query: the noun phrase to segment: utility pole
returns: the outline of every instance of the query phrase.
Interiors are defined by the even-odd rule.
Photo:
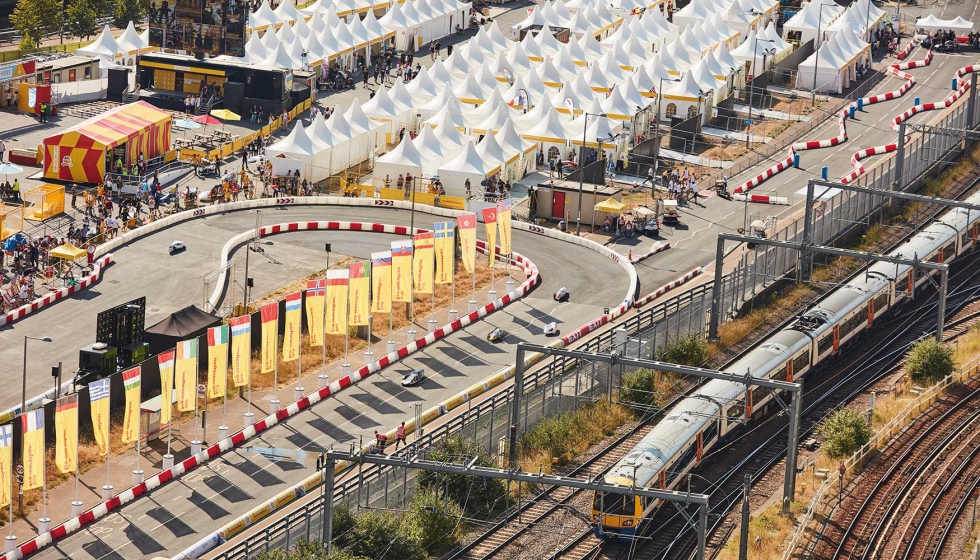
[[[749,500],[751,489],[751,477],[747,472],[744,476],[743,487],[743,501],[741,515],[740,537],[739,544],[739,560],[747,560],[747,553],[749,532],[750,512]]]

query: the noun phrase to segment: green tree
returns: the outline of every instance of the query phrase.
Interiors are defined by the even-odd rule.
[[[65,13],[65,28],[72,36],[88,38],[96,33],[98,29],[96,20],[99,16],[94,0],[69,0]]]
[[[951,374],[955,366],[953,356],[953,352],[950,348],[933,338],[926,338],[916,343],[907,354],[905,368],[912,380],[917,383],[933,383]]]
[[[506,507],[506,486],[504,482],[496,479],[476,478],[463,475],[425,472],[420,477],[419,485],[423,489],[446,488],[448,483],[448,494],[451,499],[462,506],[467,518],[491,519]],[[465,463],[475,458],[478,466],[490,467],[494,466],[490,456],[477,444],[458,434],[440,441],[427,455],[427,459],[439,462]]]
[[[665,345],[657,350],[657,360],[681,365],[692,366],[700,366],[707,361],[707,345],[703,339],[694,334],[690,334],[673,342]]]
[[[823,441],[823,447],[830,458],[839,459],[849,456],[869,441],[871,435],[871,431],[865,416],[853,410],[844,408],[835,412],[819,427],[819,433]]]
[[[147,16],[148,8],[148,3],[144,0],[115,0],[113,7],[113,25],[118,28],[122,29],[127,27],[131,20],[138,31],[142,29],[142,23]]]
[[[37,49],[41,41],[47,33],[58,28],[62,19],[61,3],[57,0],[18,0],[10,19],[11,23],[21,35],[20,49],[26,51],[33,51]]]
[[[321,544],[303,540],[298,543],[295,549],[289,550],[281,549],[260,553],[255,560],[362,560],[362,558],[355,556],[344,550],[334,547],[328,556]]]
[[[345,550],[354,556],[370,558],[377,560],[425,560],[426,553],[422,545],[412,533],[410,524],[401,516],[390,511],[380,510],[367,510],[355,516],[355,523]]]
[[[434,490],[421,490],[413,496],[408,516],[413,537],[430,555],[437,556],[458,545],[464,529],[462,519],[463,512],[462,507],[451,499],[440,498]]]
[[[659,372],[645,368],[641,368],[627,373],[622,377],[619,399],[620,404],[627,405],[640,405],[640,408],[651,406],[658,406],[661,398],[657,390],[657,379]]]
[[[356,517],[346,503],[339,506],[335,506],[332,515],[332,543],[340,547],[345,548],[350,544],[356,524]]]

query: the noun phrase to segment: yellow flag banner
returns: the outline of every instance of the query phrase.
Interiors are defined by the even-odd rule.
[[[231,346],[232,376],[234,386],[239,387],[248,385],[250,381],[251,330],[251,319],[249,315],[232,318],[228,321],[231,332]]]
[[[12,442],[13,426],[10,424],[0,426],[0,508],[6,507],[11,503],[12,475],[13,458],[12,455],[13,447]]]
[[[391,311],[392,295],[392,257],[390,251],[386,251],[371,254],[372,262],[371,276],[372,288],[372,300],[371,313],[388,313]]]
[[[58,400],[56,404],[55,415],[55,432],[56,442],[55,459],[56,465],[60,472],[64,474],[72,473],[76,470],[77,462],[78,433],[78,408],[77,393]]]
[[[322,346],[323,342],[324,324],[323,326],[326,284],[326,280],[315,280],[307,282],[306,301],[306,314],[309,333],[310,345],[314,347]]]
[[[169,424],[171,420],[172,412],[174,373],[174,359],[175,351],[171,350],[162,353],[158,355],[158,360],[161,382],[161,412],[160,425],[165,426]]]
[[[391,242],[392,268],[393,279],[392,290],[393,294],[392,299],[395,302],[402,302],[407,303],[411,301],[412,297],[412,240],[401,240]]]
[[[219,398],[226,394],[227,388],[228,358],[229,330],[228,324],[216,327],[209,328],[207,333],[208,353],[207,399]]]
[[[456,218],[459,230],[460,248],[462,262],[465,269],[468,273],[473,274],[475,269],[476,245],[476,214],[466,214]]]
[[[438,222],[434,224],[434,236],[436,269],[435,274],[435,284],[449,284],[453,281],[455,249],[454,236],[454,222],[449,221],[447,222]]]
[[[196,392],[198,365],[198,340],[194,338],[189,340],[178,342],[176,349],[176,382],[178,410],[182,412],[192,411],[196,409]]]
[[[328,270],[326,284],[326,334],[339,335],[345,334],[347,329],[348,313],[348,289],[350,274],[348,269],[341,270]]]
[[[141,384],[141,368],[137,366],[123,372],[123,376],[125,400],[123,432],[121,438],[122,443],[130,443],[136,441],[139,437],[139,421],[141,398],[140,392]]]
[[[350,325],[357,326],[365,326],[369,324],[368,320],[370,312],[370,297],[371,287],[370,276],[371,262],[355,262],[350,265]]]
[[[275,366],[276,356],[276,348],[278,332],[278,312],[279,306],[278,301],[261,306],[260,311],[262,326],[261,351],[261,373],[273,372]]]
[[[433,290],[434,248],[434,232],[428,232],[414,235],[413,273],[414,289],[416,293],[427,294],[431,294]]]
[[[495,252],[497,223],[497,213],[495,207],[481,209],[483,215],[486,231],[487,245],[489,253],[489,266],[493,267],[495,260]]]
[[[507,254],[511,253],[511,199],[504,199],[497,202],[497,219],[500,238],[501,254]]]
[[[109,415],[110,411],[109,404],[109,378],[105,378],[94,382],[88,385],[91,406],[90,407],[94,436],[99,450],[99,454],[103,456],[107,454],[109,449]]]
[[[302,316],[302,292],[295,292],[297,293],[287,295],[285,302],[285,328],[283,344],[283,362],[289,362],[296,361],[299,356],[301,340]]]
[[[24,470],[22,490],[29,490],[42,487],[45,475],[44,466],[45,441],[44,434],[44,412],[42,408],[21,415],[23,433],[22,438],[22,462]]]

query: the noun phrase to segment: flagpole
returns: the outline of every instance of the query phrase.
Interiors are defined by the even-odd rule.
[[[279,411],[280,402],[277,395],[278,389],[278,365],[279,361],[278,334],[278,329],[279,323],[277,310],[276,324],[274,332],[274,350],[273,354],[274,366],[274,375],[273,398],[270,402],[270,409],[273,414]]]
[[[80,411],[80,404],[77,399],[77,391],[76,394],[76,423],[76,434],[75,457],[75,484],[74,486],[75,498],[71,505],[72,507],[72,517],[78,517],[82,512],[82,503],[79,498],[79,455],[77,438],[80,431],[80,416],[77,411]]]
[[[329,273],[330,261],[330,243],[326,244],[327,251],[326,268],[324,273],[323,300],[323,312],[320,332],[321,340],[321,366],[322,372],[319,377],[319,388],[325,388],[329,383],[329,378],[327,373],[326,352],[326,334],[327,298],[328,282],[327,277]]]
[[[373,357],[373,353],[371,350],[371,346],[373,326],[373,275],[374,267],[372,261],[369,271],[369,289],[368,308],[369,312],[368,317],[368,324],[369,330],[367,340],[367,349],[364,353],[365,366],[372,362]]]
[[[227,325],[223,328],[227,328],[227,346],[225,351],[226,353],[226,365],[224,373],[224,388],[222,398],[223,398],[222,409],[222,422],[219,430],[220,432],[222,427],[225,428],[225,436],[227,436],[228,426],[226,420],[227,392],[228,389],[227,384],[227,358],[230,352],[231,346],[231,330],[230,325]],[[219,438],[219,440],[226,438]]]

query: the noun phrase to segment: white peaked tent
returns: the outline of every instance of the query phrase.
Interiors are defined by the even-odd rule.
[[[499,172],[504,180],[510,178],[507,172],[506,163],[509,158],[505,151],[493,134],[485,134],[476,147],[476,151],[488,168],[487,175],[495,175]]]
[[[601,92],[608,92],[619,80],[617,79],[622,70],[612,62],[606,61],[604,65],[601,60],[592,64],[584,74],[584,78],[589,85],[594,91]],[[613,67],[620,72],[611,75],[606,72],[614,72]]]
[[[390,143],[400,129],[407,126],[411,121],[411,111],[404,108],[395,103],[383,85],[378,90],[373,98],[363,104],[361,108],[368,117],[384,125],[384,130],[386,134],[386,142]]]
[[[424,102],[433,98],[439,93],[441,86],[434,81],[428,71],[428,67],[423,66],[419,72],[405,88],[412,97],[413,102]]]
[[[121,36],[116,39],[117,46],[120,54],[126,59],[126,65],[132,66],[135,65],[135,55],[148,46],[137,32],[132,21],[130,21],[127,27]]]
[[[293,25],[292,29],[294,33],[297,37],[305,39],[312,34],[312,31],[310,25],[305,18],[304,16],[297,19]]]
[[[462,52],[463,48],[454,50],[452,54],[448,56],[444,62],[445,69],[454,77],[462,77],[468,75],[476,67],[472,66],[473,61],[469,60]]]
[[[507,53],[502,52],[492,57],[488,64],[489,69],[498,82],[502,83],[509,83],[515,74],[515,70],[507,60]],[[501,87],[499,83],[497,87]]]
[[[771,67],[774,61],[777,50],[772,44],[762,40],[755,31],[751,31],[743,43],[730,52],[731,56],[743,67],[748,68],[748,72],[753,75],[759,74]]]
[[[408,17],[403,10],[403,5],[411,6],[411,2],[401,3],[395,2],[390,10],[383,16],[378,21],[386,31],[395,33],[395,45],[398,50],[405,50],[415,46],[415,36],[421,33],[421,23]]]
[[[466,142],[462,149],[456,157],[446,162],[439,167],[439,175],[448,196],[452,196],[468,198],[467,194],[479,193],[481,183],[487,176],[487,172],[491,170],[476,151],[472,140]],[[471,193],[466,192],[465,184],[468,179],[471,186]]]
[[[393,179],[399,175],[411,174],[417,177],[423,174],[423,165],[422,156],[416,148],[410,134],[405,134],[401,141],[395,149],[375,159],[374,177],[381,177],[388,176]]]
[[[661,65],[673,76],[678,76],[694,65],[694,61],[691,54],[678,38],[668,43],[661,52]]]
[[[118,45],[111,33],[109,26],[106,25],[96,40],[86,46],[76,50],[77,54],[94,57],[106,57],[111,59],[116,57],[120,50]]]
[[[572,146],[583,146],[583,132],[584,136],[585,146],[598,148],[598,140],[601,138],[604,144],[611,147],[615,135],[614,131],[620,127],[614,124],[608,117],[601,115],[594,115],[589,111],[587,128],[583,131],[583,127],[586,124],[585,115],[581,115],[574,119],[566,128],[566,134]]]
[[[692,0],[691,2],[673,14],[673,23],[682,29],[691,27],[710,17],[716,8],[715,3],[711,0]]]
[[[543,61],[537,65],[534,72],[537,77],[545,86],[555,88],[560,88],[563,80],[563,77],[553,63],[550,55],[545,57]]]
[[[579,45],[589,61],[595,60],[599,58],[604,54],[600,44],[592,34],[587,33],[578,40]]]
[[[513,119],[518,126],[518,129],[522,131],[534,126],[542,121],[555,107],[550,96],[543,96],[538,103],[533,106],[528,112],[522,115],[518,114],[517,118]],[[507,97],[505,94],[504,98],[506,101]]]
[[[974,28],[973,23],[959,16],[951,20],[944,20],[939,18],[933,14],[916,20],[915,27],[921,29],[930,30],[949,30],[957,32],[972,32]]]
[[[505,124],[510,121],[513,116],[513,110],[509,108],[505,103],[499,102],[491,113],[474,124],[471,129],[474,134],[484,134],[502,129]]]
[[[534,65],[524,50],[521,43],[515,43],[514,47],[504,56],[505,60],[509,68],[512,72],[511,78],[530,72]]]
[[[248,26],[253,31],[267,31],[273,28],[280,23],[278,18],[269,5],[268,0],[263,0],[258,10],[249,14],[248,19]]]
[[[272,53],[282,44],[278,37],[276,33],[271,31],[266,33],[262,36],[262,43],[265,48],[267,53]]]
[[[491,41],[496,47],[494,52],[503,52],[512,47],[514,43],[506,38],[499,28],[497,21],[494,21],[491,25],[488,32],[488,36]]]
[[[428,101],[420,104],[416,106],[416,116],[423,121],[429,121],[438,114],[443,111],[447,111],[449,115],[453,117],[452,122],[457,126],[462,126],[462,106],[447,83],[435,97]],[[454,117],[458,115],[458,119]]]
[[[313,142],[306,132],[302,122],[296,122],[291,133],[281,140],[266,148],[266,156],[275,163],[275,157],[281,154],[296,161],[301,166],[287,171],[293,171],[300,170],[302,175],[315,181],[322,179],[326,176],[318,177],[312,171],[315,166],[314,160],[318,152]]]
[[[450,150],[454,152],[464,144],[466,140],[455,125],[451,121],[448,113],[443,113],[440,117],[426,123],[426,126],[433,129],[435,136],[446,150]]]
[[[497,109],[497,105],[503,105],[506,109],[511,110],[503,101],[499,90],[495,89],[491,93],[486,101],[478,107],[470,109],[464,111],[464,119],[468,127],[475,125],[481,122],[494,113]]]
[[[620,91],[621,87],[615,87],[610,93],[608,97],[600,102],[600,106],[603,112],[611,118],[625,121],[630,120],[636,111],[635,105],[630,105],[622,95]]]
[[[777,63],[793,51],[793,45],[787,42],[780,37],[773,22],[769,22],[767,26],[758,33],[759,39],[765,39],[772,42],[766,44],[773,47],[776,51],[776,59]]]
[[[397,109],[409,113],[413,110],[414,104],[411,94],[407,91],[407,87],[404,81],[400,80],[396,80],[395,84],[389,89],[388,94]]]
[[[369,10],[362,22],[365,28],[367,29],[370,40],[372,44],[382,41],[385,37],[386,33],[376,16],[374,10]]]
[[[337,138],[327,124],[321,113],[314,118],[310,126],[305,130],[313,145],[315,153],[314,158],[314,168],[308,170],[317,181],[330,175],[332,170],[340,167],[332,161],[335,148],[345,147],[344,139]]]
[[[693,78],[692,73],[688,70],[679,81],[664,85],[662,106],[660,118],[670,122],[670,117],[685,119],[689,118],[697,109],[702,93],[701,89]]]
[[[856,38],[852,33],[841,31],[823,44],[819,50],[800,64],[796,84],[797,88],[809,91],[841,93],[856,76],[859,67],[864,64],[868,64],[870,60],[870,47]]]
[[[518,132],[513,120],[509,120],[495,135],[498,142],[510,156],[508,160],[508,166],[517,163],[519,172],[515,177],[520,178],[536,169],[536,156],[537,146],[534,142],[521,138]]]
[[[351,105],[344,114],[344,116],[350,124],[352,131],[359,133],[365,133],[369,135],[369,145],[375,148],[379,147],[379,132],[386,127],[385,123],[379,122],[371,119],[364,111],[359,99],[355,98]]]
[[[284,24],[290,24],[304,17],[295,7],[292,2],[282,2],[273,12],[277,18],[279,23]]]
[[[336,170],[345,169],[371,158],[373,154],[373,132],[361,132],[360,128],[353,127],[345,114],[335,113],[328,121],[329,130],[339,139],[344,138],[348,139],[345,145],[335,146],[332,160]]]
[[[438,138],[434,130],[428,126],[422,126],[418,135],[413,139],[413,144],[420,155],[422,164],[421,168],[423,176],[430,176],[438,174],[438,168],[447,158],[456,154],[455,150],[451,150],[445,147]]]
[[[505,89],[501,94],[504,101],[514,108],[521,108],[523,104],[533,107],[544,102],[544,98],[549,97],[555,90],[546,87],[537,76],[532,73],[525,76],[518,75],[513,84]]]
[[[433,122],[440,121],[444,118],[458,129],[465,130],[466,122],[459,105],[457,101],[457,104],[447,104],[442,107],[428,120]],[[455,97],[451,98],[455,100]]]
[[[801,44],[816,38],[815,46],[819,46],[824,39],[817,32],[827,29],[843,11],[833,0],[812,0],[807,3],[789,20],[783,26],[784,33],[788,37],[788,33],[799,32]]]
[[[555,153],[563,156],[567,144],[566,139],[567,134],[556,110],[552,107],[547,113],[545,117],[532,126],[528,127],[521,135],[525,140],[536,142],[541,150],[551,159]],[[517,122],[518,129],[526,124]]]
[[[460,81],[459,81],[453,89],[453,93],[458,100],[462,103],[477,105],[483,103],[487,96],[487,92],[477,81],[474,73],[469,73]]]

